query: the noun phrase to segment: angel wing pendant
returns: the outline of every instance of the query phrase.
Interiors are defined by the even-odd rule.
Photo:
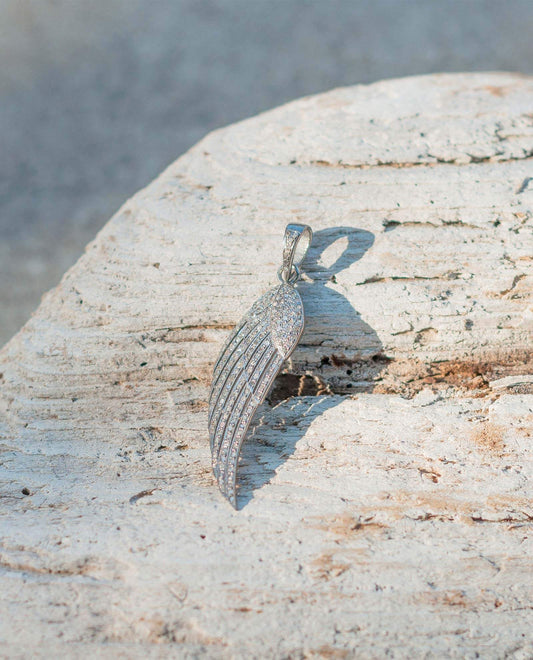
[[[259,298],[230,335],[215,365],[209,400],[209,431],[213,470],[221,491],[233,506],[237,509],[236,492],[237,466],[241,447],[254,414],[265,398],[284,362],[296,348],[304,327],[304,313],[301,298],[294,286],[300,277],[299,267],[312,240],[312,230],[306,225],[289,224],[285,231],[282,266],[278,272],[281,283]]]

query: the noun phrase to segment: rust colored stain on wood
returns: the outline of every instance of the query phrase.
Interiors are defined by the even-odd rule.
[[[471,439],[475,445],[485,451],[487,451],[501,457],[505,452],[504,432],[504,428],[496,424],[489,422],[485,422],[475,428],[471,435]]]

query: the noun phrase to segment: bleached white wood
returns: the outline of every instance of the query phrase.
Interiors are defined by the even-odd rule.
[[[299,101],[210,134],[120,209],[0,356],[0,649],[10,657],[359,657],[532,656],[533,609],[533,397],[531,388],[533,321],[533,79],[509,74],[456,74],[409,78],[337,90]],[[276,282],[283,230],[288,221],[310,223],[316,234],[301,291],[308,321],[304,337],[275,388],[271,405],[264,408],[253,438],[245,446],[241,469],[241,510],[235,513],[219,494],[211,475],[205,405],[212,366],[226,335],[255,298]]]

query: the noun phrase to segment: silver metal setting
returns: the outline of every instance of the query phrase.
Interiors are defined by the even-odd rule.
[[[312,239],[312,231],[308,225],[288,224],[285,231],[281,267],[278,272],[281,284],[269,290],[258,300],[241,320],[228,339],[215,365],[209,400],[209,431],[213,470],[221,491],[233,506],[237,509],[236,490],[237,467],[241,447],[254,414],[265,398],[284,362],[296,348],[304,327],[304,314],[301,298],[294,286],[300,277],[300,267]]]

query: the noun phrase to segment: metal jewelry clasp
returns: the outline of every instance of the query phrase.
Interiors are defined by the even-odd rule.
[[[312,241],[312,230],[308,225],[298,224],[288,224],[285,230],[283,249],[282,265],[278,271],[278,277],[282,283],[295,284],[300,278],[300,272],[299,268]]]

